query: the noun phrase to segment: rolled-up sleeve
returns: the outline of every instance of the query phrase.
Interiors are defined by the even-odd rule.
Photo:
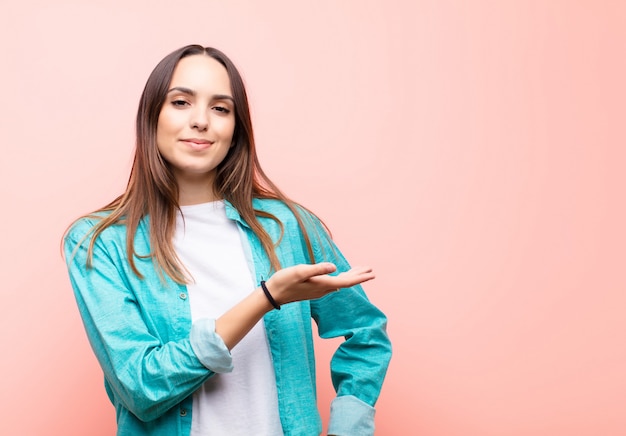
[[[352,395],[343,395],[345,396],[336,397],[331,404],[331,408],[330,419],[328,429],[328,434],[336,436],[368,436],[374,434],[374,421],[375,409]]]
[[[227,373],[233,370],[232,356],[229,351],[223,340],[215,331],[215,320],[207,318],[198,320],[193,324],[190,337],[192,347],[197,357],[207,369],[217,373]]]

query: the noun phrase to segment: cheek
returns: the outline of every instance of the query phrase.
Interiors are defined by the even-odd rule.
[[[221,135],[224,140],[229,140],[227,141],[232,142],[232,138],[234,134],[235,127],[235,123],[234,119],[222,119],[220,125],[220,129]]]
[[[156,135],[156,142],[157,148],[161,154],[166,153],[166,155],[171,143],[174,136],[174,129],[172,125],[171,120],[165,117],[160,117],[157,124]]]
[[[182,114],[175,111],[170,110],[166,107],[162,109],[157,122],[157,138],[159,135],[164,137],[168,135],[174,134],[179,129],[183,122],[182,118]]]

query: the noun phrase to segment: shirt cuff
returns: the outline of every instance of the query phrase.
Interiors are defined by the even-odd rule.
[[[222,338],[215,332],[215,319],[201,319],[193,323],[190,335],[190,340],[193,351],[204,366],[215,373],[227,373],[233,371],[232,357]]]
[[[374,435],[374,421],[375,409],[355,396],[347,395],[337,397],[332,401],[328,431],[328,435],[345,436],[370,436]]]

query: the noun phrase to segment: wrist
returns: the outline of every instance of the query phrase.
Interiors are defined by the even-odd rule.
[[[265,296],[267,300],[274,309],[279,310],[281,309],[281,305],[277,302],[272,294],[269,289],[266,282],[261,280],[260,285],[261,289]]]
[[[257,287],[253,293],[255,298],[258,302],[259,306],[262,307],[264,313],[270,312],[271,311],[275,309],[265,295],[261,287],[259,287],[261,286]]]

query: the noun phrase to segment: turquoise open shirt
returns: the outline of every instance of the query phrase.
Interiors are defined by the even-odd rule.
[[[95,221],[85,218],[77,222],[65,237],[65,250],[70,278],[89,340],[104,373],[106,391],[116,410],[119,435],[186,436],[190,434],[192,418],[192,394],[210,377],[217,373],[231,371],[233,363],[229,351],[215,331],[213,319],[200,320],[192,325],[187,288],[166,277],[161,279],[149,257],[135,258],[136,266],[145,278],[139,279],[129,267],[126,252],[126,228],[123,224],[110,227],[95,242],[92,269],[85,266],[89,232]],[[374,431],[374,405],[378,397],[391,355],[391,346],[386,331],[386,316],[370,303],[359,285],[327,295],[321,299],[287,304],[264,315],[264,321],[276,377],[280,420],[285,435],[320,435],[322,426],[316,403],[315,367],[311,318],[316,322],[319,335],[324,338],[345,337],[331,361],[331,377],[338,396],[331,403],[329,434],[344,435],[371,435]],[[254,208],[271,213],[283,223],[284,233],[276,253],[283,267],[310,262],[304,244],[302,232],[290,210],[281,201],[254,199]],[[336,264],[339,272],[349,269],[349,265],[317,220],[307,215],[305,220],[312,242],[316,261],[329,261]],[[226,201],[226,212],[249,241],[257,284],[269,274],[269,261],[258,239],[231,204]],[[133,240],[138,255],[150,253],[148,219],[143,219]],[[282,234],[279,225],[272,219],[260,218],[262,225],[276,242]]]

